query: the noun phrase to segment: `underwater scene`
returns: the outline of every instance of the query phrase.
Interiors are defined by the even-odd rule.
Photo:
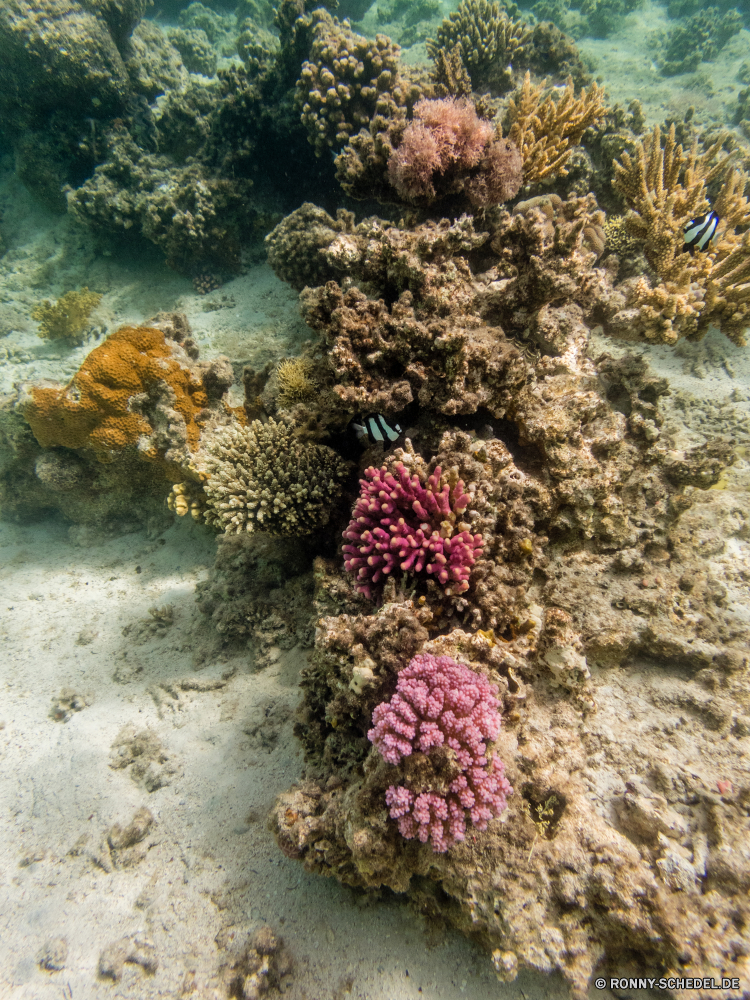
[[[750,291],[750,8],[745,0],[526,0],[0,0],[0,1000],[613,1000],[750,998]]]

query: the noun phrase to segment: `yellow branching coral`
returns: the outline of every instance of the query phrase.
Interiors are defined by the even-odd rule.
[[[532,183],[555,174],[564,176],[567,172],[565,165],[573,146],[578,144],[586,128],[602,119],[606,113],[604,90],[595,83],[576,98],[572,79],[569,78],[563,91],[556,97],[553,91],[545,93],[545,85],[534,86],[527,71],[521,89],[509,100],[508,111],[511,125],[508,137],[520,150],[524,161],[524,183]]]
[[[78,291],[68,291],[54,304],[47,300],[38,303],[31,311],[31,318],[41,323],[37,334],[44,339],[66,339],[75,343],[80,342],[87,327],[90,314],[98,305],[102,297],[85,287]]]
[[[315,369],[313,362],[306,358],[285,358],[277,365],[276,376],[279,387],[279,401],[282,406],[287,406],[310,399],[315,394],[318,384],[313,374]]]
[[[673,344],[680,336],[701,337],[712,323],[739,345],[745,343],[744,332],[750,322],[750,237],[745,231],[750,224],[750,203],[744,193],[749,180],[743,171],[732,167],[728,156],[720,156],[723,137],[704,151],[696,140],[687,152],[676,142],[674,124],[663,139],[659,126],[637,143],[633,154],[623,153],[620,161],[614,161],[615,175],[614,186],[623,194],[630,210],[625,222],[629,233],[641,240],[646,258],[661,281],[654,287],[643,277],[632,286],[630,297],[647,338]],[[684,224],[708,210],[707,186],[723,176],[723,182],[713,206],[721,220],[714,245],[705,252],[687,253],[684,244]]]

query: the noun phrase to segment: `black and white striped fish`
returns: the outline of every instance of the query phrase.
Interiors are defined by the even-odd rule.
[[[690,221],[684,226],[684,242],[687,249],[693,254],[695,250],[704,251],[708,250],[715,240],[717,228],[720,220],[718,215],[715,211],[711,210],[705,214]]]
[[[382,443],[384,447],[395,442],[403,432],[401,426],[397,423],[389,424],[381,414],[374,414],[366,417],[360,422],[353,422],[352,427],[356,433],[358,440],[362,443],[368,442],[372,444]]]

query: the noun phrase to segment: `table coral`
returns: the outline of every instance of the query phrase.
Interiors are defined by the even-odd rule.
[[[369,598],[375,597],[386,577],[399,571],[419,577],[424,573],[436,579],[447,596],[464,593],[468,588],[471,569],[482,545],[481,535],[472,535],[462,519],[471,500],[460,479],[452,483],[443,478],[439,466],[425,483],[416,475],[410,476],[403,463],[397,462],[390,471],[385,465],[379,470],[368,468],[360,481],[361,491],[344,538],[348,541],[343,547],[346,571],[356,574],[358,590]]]
[[[493,741],[499,733],[501,721],[496,690],[484,676],[446,656],[419,654],[399,673],[396,691],[390,699],[378,705],[373,712],[373,727],[367,735],[385,761],[395,766],[414,753],[427,756],[427,765],[439,758],[433,785],[425,773],[425,761],[421,760],[417,791],[411,788],[407,769],[405,783],[389,786],[385,795],[391,818],[398,820],[399,833],[406,839],[418,838],[422,843],[429,841],[435,852],[442,853],[465,838],[467,817],[476,830],[486,830],[488,821],[502,814],[512,788],[504,777],[504,765],[494,753],[487,754],[486,741]]]
[[[196,418],[209,402],[203,382],[176,344],[168,343],[162,330],[148,327],[123,327],[112,334],[88,355],[79,370],[68,385],[31,385],[19,405],[38,442],[45,448],[58,446],[92,451],[100,461],[112,461],[117,454],[129,446],[137,446],[146,456],[155,458],[159,452],[154,439],[156,431],[145,415],[143,406],[134,406],[137,400],[142,404],[164,392],[176,421],[182,421],[188,447],[197,447],[200,431]]]

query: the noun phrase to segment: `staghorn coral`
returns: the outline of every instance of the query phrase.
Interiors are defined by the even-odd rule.
[[[661,73],[667,77],[696,70],[701,62],[715,59],[719,51],[742,29],[743,21],[742,16],[736,8],[723,13],[715,6],[710,6],[699,11],[669,31],[665,39],[659,60]]]
[[[524,183],[534,183],[553,175],[566,175],[566,165],[573,147],[579,143],[586,128],[602,120],[607,112],[604,103],[604,90],[595,83],[576,97],[573,82],[570,78],[564,89],[556,95],[545,92],[544,85],[534,86],[527,71],[521,88],[508,100],[508,137],[520,151],[523,161]]]
[[[464,593],[469,587],[469,576],[476,557],[481,554],[482,538],[479,534],[472,535],[462,517],[471,501],[460,478],[452,483],[443,478],[440,466],[424,483],[417,475],[410,476],[402,462],[396,462],[390,471],[385,465],[379,471],[371,467],[365,470],[365,479],[360,480],[360,495],[344,537],[348,541],[343,547],[346,571],[356,574],[358,590],[370,599],[376,596],[385,578],[399,571],[419,576],[424,573],[435,578],[447,596]]]
[[[626,284],[627,308],[611,317],[610,328],[619,335],[639,336],[671,344],[681,336],[700,338],[712,322],[736,343],[742,345],[750,311],[750,238],[746,229],[750,222],[750,202],[744,193],[748,180],[744,172],[719,155],[723,136],[707,149],[702,149],[695,139],[688,153],[677,143],[673,124],[663,142],[659,126],[636,144],[633,155],[626,152],[615,162],[615,186],[631,209],[625,220],[628,231],[642,242],[645,255],[660,281],[654,285],[644,276]],[[683,225],[708,209],[707,186],[723,181],[712,204],[722,221],[715,245],[705,253],[687,254],[684,247]]]
[[[449,193],[464,193],[475,207],[487,207],[514,197],[521,186],[522,164],[520,155],[514,144],[495,135],[492,125],[478,117],[474,105],[466,99],[423,99],[414,107],[414,119],[406,128],[399,144],[388,161],[388,178],[399,194],[407,200],[431,202]]]
[[[348,465],[326,446],[305,443],[297,439],[291,422],[270,420],[265,424],[256,420],[245,426],[237,422],[220,424],[205,434],[194,463],[202,481],[205,498],[204,520],[211,525],[229,534],[263,531],[273,535],[305,535],[319,530],[327,524],[349,471]]]
[[[414,753],[420,756],[401,770],[405,783],[389,786],[385,795],[391,818],[398,820],[399,833],[406,839],[418,838],[421,843],[430,842],[434,852],[443,853],[456,843],[465,840],[467,817],[475,830],[486,831],[489,819],[498,817],[506,808],[506,798],[513,790],[504,777],[504,765],[494,753],[487,753],[486,741],[493,741],[499,733],[501,721],[496,690],[486,678],[449,657],[419,654],[399,673],[395,695],[375,708],[368,737],[385,761],[396,766]],[[434,762],[435,769],[432,783],[427,768]],[[417,789],[410,788],[410,777],[417,780]],[[408,765],[413,763],[418,767],[410,776]]]
[[[438,73],[444,73],[447,59],[458,59],[470,78],[473,90],[489,90],[495,96],[512,88],[512,75],[508,68],[524,51],[531,39],[531,28],[523,22],[512,20],[497,1],[491,0],[461,0],[457,9],[445,19],[438,30],[436,39],[427,39],[427,52],[434,62]]]
[[[88,321],[91,313],[100,303],[102,296],[85,287],[77,291],[68,291],[53,304],[47,300],[37,304],[31,311],[31,317],[40,323],[38,335],[45,339],[65,339],[73,343],[80,343],[88,327]]]

